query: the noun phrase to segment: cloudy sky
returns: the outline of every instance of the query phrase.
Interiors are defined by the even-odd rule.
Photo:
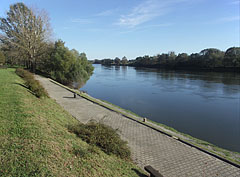
[[[53,30],[55,39],[62,39],[70,49],[74,48],[81,52],[85,52],[89,59],[101,58],[113,58],[126,56],[129,60],[142,55],[154,55],[160,53],[166,53],[173,50],[177,53],[187,52],[188,53],[194,53],[206,48],[216,48],[224,50],[232,46],[239,46],[239,8],[240,10],[239,0],[24,0],[20,1],[10,0],[0,0],[0,16],[5,16],[10,4],[17,2],[23,2],[29,6],[44,9],[48,12]]]

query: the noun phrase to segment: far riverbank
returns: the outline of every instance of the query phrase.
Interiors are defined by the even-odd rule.
[[[183,71],[187,71],[210,72],[227,72],[240,73],[240,67],[216,67],[210,68],[192,67],[187,67],[171,66],[153,65],[138,65],[130,63],[128,64],[104,64],[94,63],[94,64],[106,66],[117,66],[115,67],[122,66],[129,66],[139,68],[148,68],[161,69],[170,70],[174,70],[179,71],[177,70]]]

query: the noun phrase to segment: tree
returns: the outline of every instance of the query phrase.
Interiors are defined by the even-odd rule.
[[[163,65],[165,65],[168,57],[168,54],[163,54],[165,53],[162,54],[157,56],[157,60],[158,64]]]
[[[177,58],[176,56],[177,66],[186,66],[188,61],[189,56],[188,55],[187,53],[181,53],[179,54],[178,54]]]
[[[9,48],[12,52],[14,51],[22,54],[28,57],[24,62],[26,66],[34,72],[35,72],[37,63],[39,58],[44,54],[45,50],[45,45],[48,40],[50,30],[47,16],[45,14],[41,13],[38,14],[33,12],[33,10],[29,8],[23,3],[17,3],[10,6],[10,10],[7,13],[7,18],[0,18],[0,29],[4,34],[0,36],[1,42]]]
[[[51,76],[58,81],[64,84],[70,84],[72,81],[70,74],[71,67],[74,63],[74,58],[75,60],[74,54],[69,51],[64,45],[64,42],[60,40],[59,40],[55,42],[55,45],[54,50],[51,56]]]
[[[66,46],[65,48],[65,44],[63,41],[59,40],[55,42],[55,43],[53,52],[51,56],[50,65],[50,73],[51,77],[64,84],[65,84],[69,85],[74,83],[72,82],[77,82],[79,87],[81,87],[89,78],[92,75],[93,69],[92,65],[87,61],[87,58],[85,53],[80,53],[74,49],[70,51]]]
[[[207,48],[209,49],[205,49],[200,52],[200,55],[204,63],[204,67],[209,67],[213,68],[217,66],[221,66],[222,65],[222,61],[224,56],[224,52],[223,52],[218,49],[212,48]]]
[[[168,60],[175,60],[176,56],[177,57],[174,51],[170,51],[169,53],[168,51]]]
[[[44,54],[40,57],[42,58],[38,60],[37,65],[37,70],[38,70],[44,73],[49,74],[51,71],[52,58],[51,58],[53,53],[55,49],[55,44],[52,42],[48,43],[46,43],[45,46],[45,50]]]
[[[225,53],[224,58],[223,64],[224,62],[224,66],[227,66],[240,67],[240,47],[232,47],[228,49],[227,50]]]
[[[120,58],[116,57],[114,60],[114,61],[116,65],[120,65],[121,61]]]
[[[2,51],[0,51],[0,66],[5,64],[5,57]]]
[[[186,53],[180,53],[182,54],[178,54],[178,57],[177,55],[176,60],[180,62],[184,62],[188,60],[188,54]]]
[[[113,64],[113,60],[111,59],[103,59],[101,63],[101,64],[106,65],[112,65]]]
[[[125,65],[129,62],[128,61],[126,57],[124,56],[122,59],[122,64]]]

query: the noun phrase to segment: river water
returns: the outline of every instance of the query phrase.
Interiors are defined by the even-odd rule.
[[[99,99],[105,100],[136,113],[141,116],[174,128],[179,131],[209,142],[223,148],[234,151],[240,152],[240,74],[234,73],[201,72],[183,71],[175,71],[146,68],[139,68],[124,66],[105,66],[94,64],[95,69],[94,73],[90,79],[81,90],[87,91],[88,94]]]

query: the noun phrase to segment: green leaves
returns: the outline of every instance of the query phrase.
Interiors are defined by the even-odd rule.
[[[64,84],[68,85],[74,83],[72,82],[76,82],[80,83],[78,85],[80,86],[84,84],[89,78],[91,75],[93,71],[93,67],[92,66],[87,60],[86,54],[82,53],[80,54],[74,49],[70,51],[67,47],[64,46],[64,42],[60,40],[59,40],[55,42],[55,46],[52,54],[51,61],[51,77]]]
[[[134,66],[163,68],[162,67],[174,69],[208,69],[212,70],[217,69],[225,69],[229,71],[233,71],[237,70],[240,66],[240,48],[238,47],[231,47],[225,52],[215,48],[208,48],[203,50],[198,53],[191,53],[193,54],[189,55],[186,53],[179,53],[177,57],[174,52],[170,52],[167,54],[165,53],[159,54],[155,56],[149,56],[137,57],[135,60],[131,61],[130,65]]]
[[[240,67],[240,47],[232,47],[230,48],[225,52],[224,61],[223,61],[225,65],[225,66],[229,66]]]

